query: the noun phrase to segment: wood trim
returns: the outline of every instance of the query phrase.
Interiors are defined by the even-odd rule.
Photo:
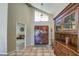
[[[66,12],[70,9],[71,9],[72,5],[73,6],[77,7],[79,4],[77,3],[71,3],[63,9],[53,20],[57,19],[57,18]]]

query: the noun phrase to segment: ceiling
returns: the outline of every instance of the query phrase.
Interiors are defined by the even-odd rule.
[[[69,3],[31,3],[32,6],[46,12],[53,15],[54,17],[64,9]],[[43,4],[43,5],[42,6],[42,4]]]

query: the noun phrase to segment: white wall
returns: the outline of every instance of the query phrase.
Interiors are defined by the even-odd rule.
[[[31,38],[31,45],[34,45],[34,27],[36,24],[37,26],[41,26],[41,25],[43,26],[43,25],[47,25],[49,27],[49,37],[48,36],[49,44],[48,45],[51,45],[52,42],[54,40],[54,21],[53,21],[53,16],[52,15],[48,15],[49,18],[49,21],[48,22],[34,22],[34,18],[33,18],[33,20],[32,20],[32,38]],[[53,33],[52,33],[52,38],[51,38],[51,27],[53,31]],[[33,14],[34,15],[34,13]],[[52,39],[52,41],[51,40]],[[33,16],[34,17],[34,16]]]
[[[0,3],[0,54],[6,54],[7,52],[7,17],[8,5],[7,3]]]

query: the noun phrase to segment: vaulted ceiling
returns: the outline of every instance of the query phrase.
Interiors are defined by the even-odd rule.
[[[32,6],[46,12],[53,15],[54,17],[64,9],[69,3],[31,3]]]

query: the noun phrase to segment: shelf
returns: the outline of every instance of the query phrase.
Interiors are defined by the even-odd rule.
[[[77,32],[75,31],[55,31],[55,33],[66,34],[76,34],[77,36]]]
[[[79,25],[78,27],[79,23],[78,20],[79,22],[79,16],[78,18],[79,14],[79,4],[77,4],[71,3],[73,4],[69,4],[60,14],[59,12],[60,15],[55,18],[54,17],[55,25],[55,39],[57,43],[55,44],[56,46],[55,47],[55,51],[57,55],[69,55],[67,56],[72,55],[77,55],[77,52],[79,56],[79,51],[78,53],[79,47],[79,43],[78,45],[79,37],[79,32],[78,34],[79,30]],[[70,43],[68,45],[64,43]],[[57,47],[58,46],[60,47]],[[64,47],[66,48],[63,48]],[[67,51],[68,50],[70,51]]]

